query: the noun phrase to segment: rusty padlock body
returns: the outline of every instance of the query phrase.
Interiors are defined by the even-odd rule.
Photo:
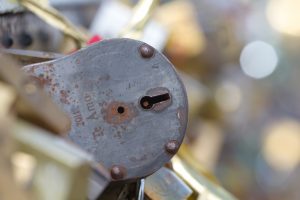
[[[135,180],[149,175],[157,170],[170,160],[177,151],[184,138],[187,122],[188,107],[185,89],[172,64],[159,52],[150,46],[142,42],[130,39],[114,39],[103,41],[57,60],[26,66],[23,69],[37,80],[52,97],[72,118],[72,126],[68,136],[73,141],[92,154],[97,162],[101,163],[111,171],[111,175],[114,180]]]

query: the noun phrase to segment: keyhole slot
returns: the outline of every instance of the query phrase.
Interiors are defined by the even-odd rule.
[[[155,96],[143,96],[145,97],[141,98],[140,103],[141,107],[145,109],[150,109],[156,104],[170,100],[170,96],[169,93],[164,93],[166,94],[163,94]]]

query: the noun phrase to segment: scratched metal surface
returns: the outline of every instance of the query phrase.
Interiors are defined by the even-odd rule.
[[[160,53],[155,50],[154,55],[150,58],[143,58],[139,51],[142,42],[129,39],[106,40],[81,50],[69,56],[53,61],[31,65],[23,68],[27,73],[38,79],[40,84],[65,111],[69,113],[72,119],[72,127],[68,137],[83,148],[94,155],[95,159],[109,169],[112,169],[117,180],[131,180],[147,176],[162,167],[176,152],[184,137],[187,121],[187,99],[184,87],[170,62]],[[140,105],[141,97],[152,94],[157,88],[169,92],[172,101],[149,111],[144,109]],[[179,145],[174,147],[173,143],[167,146],[172,149],[167,152],[166,147],[169,141],[174,141]],[[118,112],[119,107],[123,107],[123,113]],[[115,170],[114,166],[120,167]]]

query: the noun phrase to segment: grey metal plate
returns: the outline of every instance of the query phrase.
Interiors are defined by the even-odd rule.
[[[164,165],[177,151],[184,137],[187,121],[187,99],[184,87],[172,65],[162,54],[155,50],[153,56],[141,57],[140,48],[144,43],[129,39],[106,40],[81,50],[69,56],[53,61],[31,65],[23,68],[27,73],[35,77],[44,88],[63,109],[70,114],[72,121],[72,127],[68,137],[86,150],[94,155],[95,159],[111,170],[112,178],[116,180],[129,180],[144,177],[154,172]],[[169,101],[157,103],[150,109],[143,109],[140,100],[145,96],[152,97],[161,93],[169,92]]]

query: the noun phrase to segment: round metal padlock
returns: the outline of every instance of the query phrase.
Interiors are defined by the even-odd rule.
[[[149,175],[157,170],[170,160],[177,151],[184,138],[187,122],[188,105],[185,89],[173,66],[162,54],[143,42],[129,39],[106,40],[78,51],[68,56],[52,61],[26,66],[22,69],[35,78],[39,83],[52,97],[71,117],[72,126],[68,136],[72,141],[93,155],[96,161],[104,165],[110,172],[113,180],[135,180]]]

